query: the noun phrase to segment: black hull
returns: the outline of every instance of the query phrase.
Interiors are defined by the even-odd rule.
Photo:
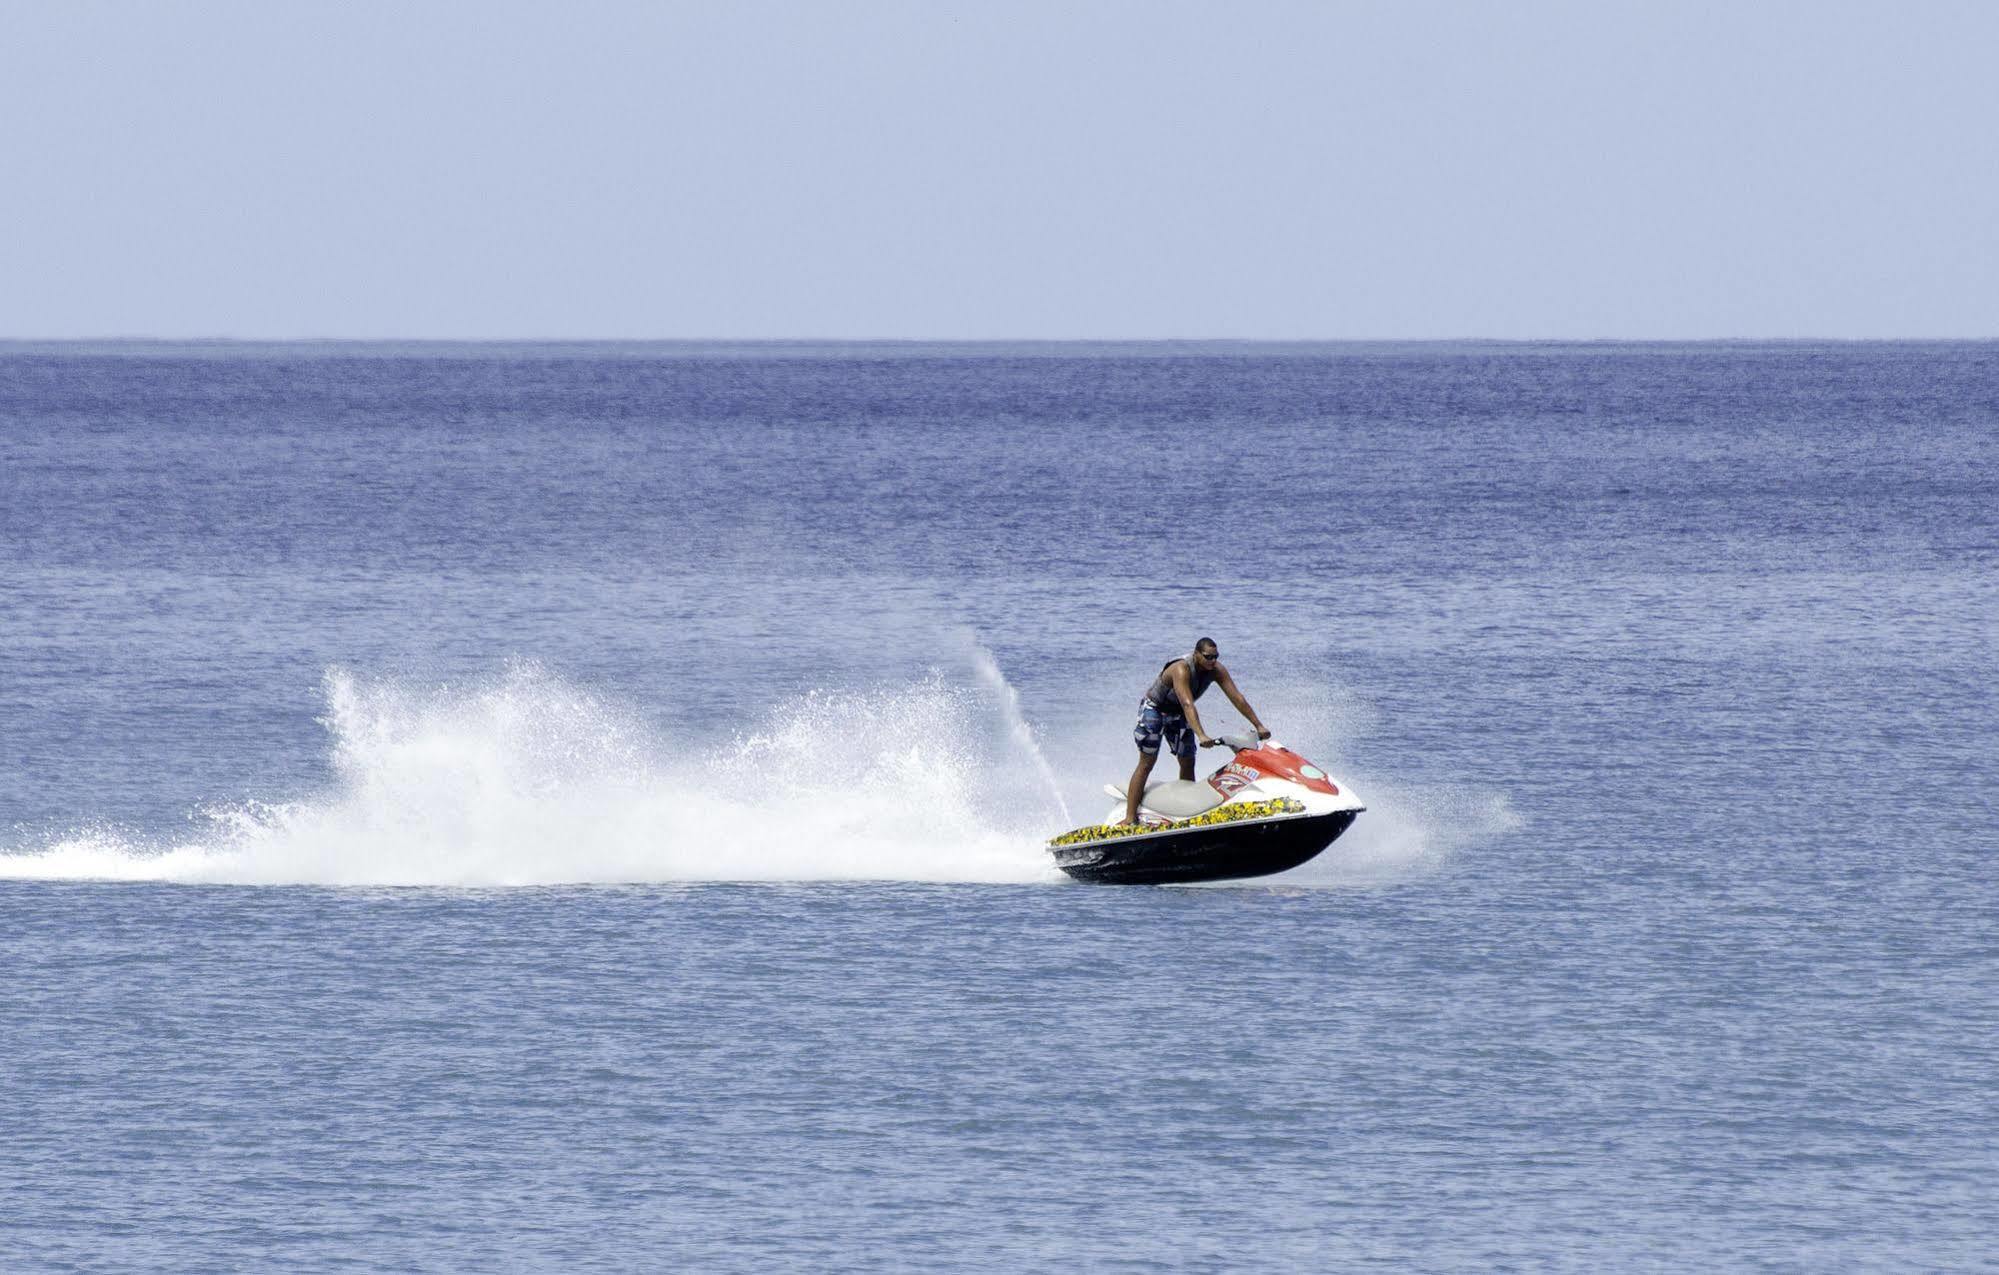
[[[1123,837],[1053,849],[1057,864],[1072,877],[1082,881],[1117,884],[1177,884],[1249,878],[1284,872],[1308,862],[1338,838],[1353,823],[1358,811],[1341,811],[1322,815],[1287,816]]]

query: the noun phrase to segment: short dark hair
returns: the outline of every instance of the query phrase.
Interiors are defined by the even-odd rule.
[[[1194,649],[1198,655],[1204,648],[1218,653],[1218,646],[1212,638],[1204,636],[1197,639]]]

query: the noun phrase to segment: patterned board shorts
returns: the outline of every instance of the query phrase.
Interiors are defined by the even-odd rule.
[[[1183,715],[1162,710],[1147,697],[1141,701],[1139,717],[1133,731],[1133,737],[1140,751],[1148,755],[1155,755],[1159,752],[1163,738],[1174,755],[1180,758],[1191,758],[1196,752],[1196,740]]]

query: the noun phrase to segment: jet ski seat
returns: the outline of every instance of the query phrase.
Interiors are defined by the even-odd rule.
[[[1171,819],[1183,819],[1204,813],[1223,804],[1226,798],[1205,782],[1176,780],[1157,781],[1147,785],[1142,801],[1143,807]],[[1116,799],[1123,800],[1127,794],[1124,788],[1108,784],[1104,788]]]

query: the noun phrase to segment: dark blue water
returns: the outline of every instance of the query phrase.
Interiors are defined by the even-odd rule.
[[[11,1269],[760,1269],[1843,1268],[1959,1269],[1988,1263],[1999,1214],[1994,756],[1999,744],[1999,345],[0,347],[0,1264]],[[1068,886],[1038,842],[1108,806],[1098,786],[1129,771],[1132,703],[1158,664],[1208,634],[1276,733],[1359,790],[1371,807],[1351,834],[1298,873],[1234,887],[1176,890]]]

